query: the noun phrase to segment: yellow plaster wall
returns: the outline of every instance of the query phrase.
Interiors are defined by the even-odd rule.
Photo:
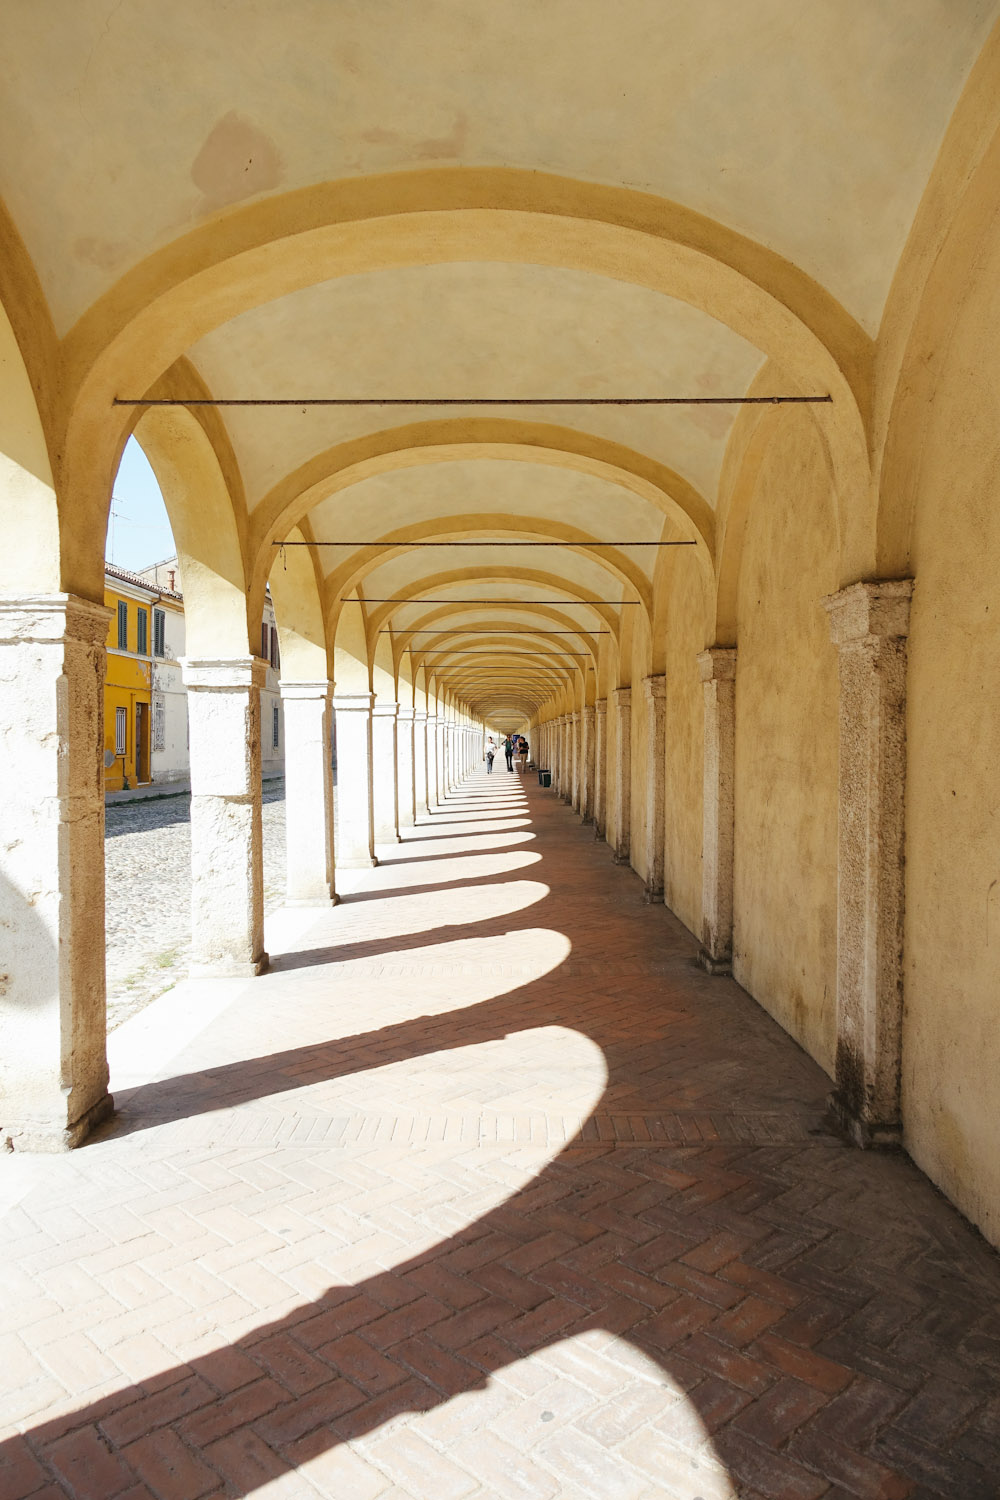
[[[1000,550],[1000,306],[1000,234],[994,229],[991,243],[981,248],[972,277],[955,277],[954,296],[967,293],[923,405],[914,415],[909,440],[920,449],[911,555],[915,586],[910,633],[907,715],[905,986],[902,1087],[905,1145],[919,1165],[995,1244],[1000,1242],[1000,788],[996,770],[1000,759],[1000,575],[996,566]]]
[[[664,583],[668,591],[666,610],[666,668],[665,899],[668,906],[692,932],[700,936],[702,919],[702,868],[703,742],[704,720],[703,693],[695,657],[705,644],[706,599],[703,574],[692,557],[673,555],[668,564]]]
[[[144,608],[148,611],[147,640],[152,643],[152,601],[143,605],[133,598],[105,589],[104,602],[113,612],[109,623],[104,694],[104,750],[114,753],[116,746],[116,708],[125,706],[128,716],[124,773],[133,788],[136,783],[136,702],[151,704],[150,664],[141,658],[112,654],[117,652],[117,606],[120,599],[128,605],[128,651],[135,651],[137,642],[137,609]],[[123,783],[123,760],[117,756],[112,765],[104,770],[105,790],[120,790]],[[149,731],[151,736],[153,726],[149,719]]]
[[[735,792],[734,975],[829,1073],[834,1066],[837,865],[838,688],[837,659],[820,599],[838,588],[834,503],[816,430],[809,415],[791,412],[782,419],[761,468],[748,521],[739,590]]]

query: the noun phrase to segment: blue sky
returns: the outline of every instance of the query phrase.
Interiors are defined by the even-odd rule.
[[[175,545],[160,490],[152,470],[138,443],[130,438],[125,448],[113,490],[112,508],[106,540],[106,560],[123,569],[134,571],[174,555]]]

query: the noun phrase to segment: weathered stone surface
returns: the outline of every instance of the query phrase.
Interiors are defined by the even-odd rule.
[[[859,1145],[893,1145],[899,1142],[902,1003],[906,647],[912,579],[860,582],[824,600],[840,662],[840,727],[837,971],[838,1031],[834,1112]]]
[[[732,970],[733,898],[736,649],[714,647],[698,655],[699,671],[704,691],[703,874],[702,946],[698,959],[709,973],[727,973]]]
[[[104,813],[101,717],[108,610],[68,594],[0,600],[0,690],[4,720],[0,740],[0,783],[4,787],[2,828],[3,874],[0,880],[0,1142],[15,1149],[60,1150],[73,1146],[111,1109],[105,1048],[103,817]]]

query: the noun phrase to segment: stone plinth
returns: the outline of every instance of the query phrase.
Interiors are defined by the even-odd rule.
[[[376,702],[373,709],[372,728],[372,758],[374,843],[399,843],[399,832],[397,817],[397,727],[398,705],[394,702]]]

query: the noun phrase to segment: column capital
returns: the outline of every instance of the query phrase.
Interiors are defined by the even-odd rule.
[[[414,709],[413,712],[414,721],[423,723],[427,721],[428,715],[425,710]]]
[[[625,708],[630,706],[631,702],[631,687],[620,687],[613,690],[613,697],[616,704],[619,708]]]
[[[830,617],[831,638],[837,646],[874,644],[880,640],[905,638],[908,634],[910,606],[914,580],[906,579],[859,581],[821,600]]]
[[[279,689],[282,700],[331,700],[333,695],[333,683],[327,680],[309,681],[287,681],[282,679]]]
[[[715,680],[731,681],[735,679],[737,660],[737,649],[715,646],[698,653],[696,657],[700,678],[703,683]]]
[[[642,680],[646,696],[649,700],[664,699],[666,692],[666,679],[665,674],[648,676]]]
[[[595,714],[600,717],[605,717],[607,713],[607,698],[596,700],[594,707]]]
[[[376,701],[373,706],[372,711],[374,717],[385,718],[395,718],[399,711],[399,707],[398,703],[385,701],[380,702]]]
[[[370,713],[374,702],[374,694],[335,694],[332,701],[334,709],[339,713],[360,712]]]
[[[185,687],[189,690],[220,691],[231,691],[239,689],[263,688],[266,681],[267,663],[260,658],[248,655],[244,657],[209,659],[181,658],[182,676]]]
[[[67,635],[91,645],[104,645],[113,611],[109,607],[75,595],[58,593],[45,595],[0,598],[0,643],[31,642],[56,642]]]
[[[417,712],[412,708],[398,706],[398,717],[401,721],[410,722],[414,720],[418,717]]]
[[[583,717],[588,720],[593,719],[595,712],[595,705],[585,705],[581,711]]]

